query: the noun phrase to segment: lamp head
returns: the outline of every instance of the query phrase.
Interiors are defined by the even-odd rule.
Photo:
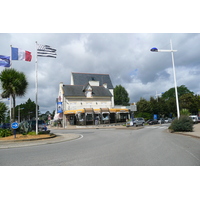
[[[158,49],[155,47],[154,47],[149,50],[153,52],[158,52]]]

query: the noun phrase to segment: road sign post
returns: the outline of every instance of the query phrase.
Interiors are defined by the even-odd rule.
[[[16,137],[16,130],[19,126],[20,125],[16,122],[14,122],[11,124],[11,128],[15,130],[13,130],[14,136],[15,139]]]

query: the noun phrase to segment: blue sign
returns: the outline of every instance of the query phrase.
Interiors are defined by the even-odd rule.
[[[13,129],[17,129],[19,126],[20,125],[16,122],[13,122],[11,125],[12,130]]]
[[[154,114],[154,119],[158,120],[157,119],[157,114]]]
[[[57,102],[57,113],[63,113],[62,106],[62,102]]]

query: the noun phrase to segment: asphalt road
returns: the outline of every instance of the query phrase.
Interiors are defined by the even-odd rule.
[[[51,144],[7,149],[0,149],[0,165],[3,166],[200,166],[200,139],[176,134],[171,134],[166,131],[168,125],[164,125],[152,126],[146,126],[143,128],[138,130],[109,128],[107,129],[89,129],[67,130],[54,130],[53,133],[76,133],[84,136],[80,139],[74,140]]]

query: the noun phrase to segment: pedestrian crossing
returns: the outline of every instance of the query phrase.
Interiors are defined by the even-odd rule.
[[[165,124],[166,125],[146,125],[145,128],[148,129],[168,129],[169,125]]]

